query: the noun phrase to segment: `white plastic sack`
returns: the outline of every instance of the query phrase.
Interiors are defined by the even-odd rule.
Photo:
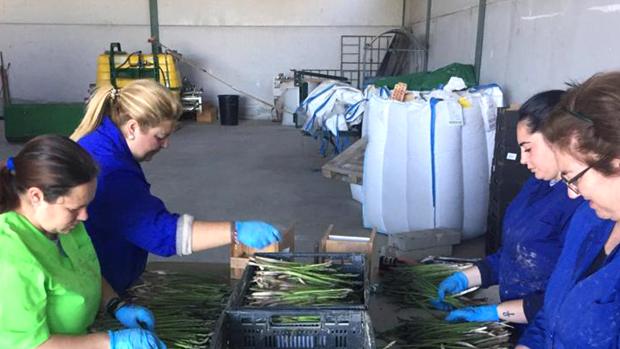
[[[486,131],[481,106],[482,93],[462,93],[462,97],[465,101],[463,106],[464,122],[462,132],[463,198],[463,214],[462,231],[464,239],[474,237],[485,231],[489,194],[489,164],[488,160]]]
[[[449,110],[458,110],[458,103],[454,100],[447,101],[434,99],[433,108],[429,102],[420,99],[407,103],[396,102],[374,95],[369,97],[367,112],[369,134],[364,163],[364,226],[377,228],[380,232],[393,233],[432,228],[438,226],[449,228],[460,228],[461,223],[460,174],[460,159],[459,146],[451,144],[460,139],[460,126],[451,125]],[[432,108],[437,112],[433,116]],[[454,177],[453,170],[457,172]]]
[[[371,97],[377,95],[381,97],[388,98],[389,96],[389,90],[385,87],[376,88],[374,85],[369,85],[364,92],[366,103],[366,111],[367,109],[367,105]],[[364,111],[363,116],[362,133],[362,137],[366,137],[368,135],[369,123],[369,113]]]
[[[481,105],[481,111],[485,127],[489,168],[489,176],[490,178],[495,144],[496,127],[498,114],[497,108],[504,107],[505,105],[503,99],[503,93],[500,87],[495,84],[491,84],[479,88],[481,95],[480,103]]]
[[[363,115],[365,108],[365,101],[364,94],[359,90],[354,88],[349,85],[333,81],[325,81],[312,91],[302,103],[300,108],[305,111],[308,116],[303,128],[306,132],[313,133],[317,130],[322,129],[328,129],[332,134],[337,135],[339,131],[347,131],[350,126],[358,124],[362,121]]]
[[[362,185],[358,184],[350,183],[350,188],[352,199],[360,203],[363,203],[363,196]]]
[[[368,143],[365,151],[363,173],[364,182],[363,185],[363,223],[365,227],[373,227],[382,232],[387,232],[383,220],[383,212],[382,208],[383,194],[383,177],[384,157],[387,135],[387,123],[390,112],[389,104],[373,95],[369,100],[366,112],[365,123],[372,132],[368,134]]]
[[[430,100],[431,112],[430,132],[431,136],[431,152],[432,156],[431,167],[434,172],[433,176],[435,216],[435,227],[461,229],[463,214],[463,193],[462,170],[461,138],[462,122],[462,110],[456,98],[441,100],[433,98]]]
[[[449,228],[462,230],[465,239],[485,233],[491,160],[492,146],[487,139],[494,139],[494,127],[497,114],[495,109],[499,88],[494,86],[476,91],[455,93],[441,90],[417,93],[418,98],[408,102],[396,102],[388,99],[389,94],[379,89],[367,89],[367,101],[363,132],[368,139],[364,163],[363,207],[364,225],[384,233],[392,233],[437,228]]]
[[[381,103],[388,112],[383,114],[387,116],[387,123],[383,165],[383,191],[381,196],[383,215],[383,221],[385,225],[385,231],[391,232],[393,231],[397,232],[408,231],[409,225],[407,191],[405,189],[409,187],[408,178],[408,162],[412,160],[409,159],[407,151],[409,130],[408,125],[408,121],[413,112],[406,103],[394,102],[387,100],[381,100]]]
[[[406,103],[408,107],[408,135],[406,152],[407,164],[407,186],[403,189],[407,192],[408,231],[427,229],[434,226],[435,221],[433,203],[432,180],[433,172],[431,166],[431,154],[430,149],[431,137],[429,129],[431,114],[430,104],[421,99],[415,101]]]
[[[312,91],[299,107],[307,113],[308,117],[303,127],[304,130],[311,132],[327,112],[331,112],[335,101],[332,97],[336,89],[338,83],[333,81],[325,81]]]

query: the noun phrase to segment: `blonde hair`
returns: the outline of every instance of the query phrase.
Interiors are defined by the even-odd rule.
[[[121,89],[116,89],[109,85],[99,86],[90,97],[84,118],[70,137],[73,141],[77,141],[97,128],[101,123],[106,114],[119,128],[131,119],[136,120],[142,130],[156,127],[165,121],[176,122],[182,113],[182,106],[179,99],[173,95],[170,91],[154,80],[142,79],[133,81]]]

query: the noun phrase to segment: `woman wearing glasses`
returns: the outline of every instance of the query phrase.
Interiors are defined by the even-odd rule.
[[[520,348],[618,348],[620,344],[620,259],[617,255],[620,238],[620,227],[616,224],[620,217],[620,72],[614,72],[594,76],[568,92],[542,131],[552,144],[564,182],[568,184],[568,195],[573,198],[582,197],[590,204],[578,207],[567,231],[564,248],[549,281],[542,310],[520,341]]]
[[[519,110],[520,117],[517,127],[517,137],[521,150],[521,162],[534,174],[525,184],[507,209],[503,222],[502,246],[498,252],[487,257],[475,266],[464,271],[453,274],[442,282],[439,287],[439,302],[447,294],[454,294],[475,286],[487,287],[498,284],[500,293],[501,304],[465,308],[452,311],[446,319],[450,321],[495,321],[504,320],[519,324],[532,322],[542,305],[544,292],[548,279],[560,254],[566,225],[581,200],[571,200],[566,195],[566,185],[560,181],[558,176],[559,170],[552,149],[540,132],[540,127],[551,111],[561,98],[565,91],[551,90],[534,95]],[[517,326],[520,331],[525,325]]]

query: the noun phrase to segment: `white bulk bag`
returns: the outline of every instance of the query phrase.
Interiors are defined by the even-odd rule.
[[[407,145],[408,137],[411,133],[408,127],[408,120],[411,116],[406,103],[383,100],[383,108],[388,111],[383,166],[383,186],[382,201],[383,220],[386,232],[401,232],[408,231],[409,227],[407,214],[408,210],[407,193],[404,188],[408,187],[408,162],[413,160],[407,156]]]
[[[489,194],[489,167],[487,151],[487,143],[485,125],[481,109],[481,93],[475,92],[473,93],[463,93],[462,97],[465,101],[463,105],[464,124],[462,130],[463,199],[463,216],[462,231],[464,240],[480,235],[485,232]]]
[[[462,219],[462,202],[460,148],[460,126],[449,125],[450,118],[449,111],[460,109],[456,100],[445,100],[434,99],[435,114],[431,113],[431,102],[419,98],[410,102],[396,102],[374,94],[370,96],[367,107],[368,139],[364,163],[364,225],[385,233],[393,233],[433,228],[439,226],[450,228],[460,228]]]
[[[434,220],[435,222],[433,203],[432,180],[431,155],[430,146],[431,142],[430,127],[431,112],[430,105],[427,101],[420,99],[412,102],[408,102],[408,132],[406,154],[407,152],[407,172],[408,174],[406,187],[401,189],[407,192],[407,203],[409,231],[428,229],[434,227]]]
[[[489,168],[489,176],[490,178],[494,151],[496,126],[498,114],[498,108],[506,107],[503,98],[503,90],[496,84],[487,84],[471,89],[470,93],[479,92],[481,95],[480,104],[485,128],[487,144],[487,148]]]
[[[462,110],[456,98],[442,100],[430,98],[431,114],[430,131],[431,137],[431,167],[434,171],[433,185],[435,214],[435,227],[461,229],[463,216],[463,192],[461,150],[461,140]]]
[[[383,214],[382,205],[384,156],[387,133],[387,124],[389,112],[389,102],[383,100],[373,95],[369,95],[369,99],[365,114],[365,125],[369,131],[367,135],[368,139],[364,157],[363,176],[363,223],[365,227],[372,228],[376,228],[379,232],[387,233],[383,219]]]
[[[456,93],[440,90],[418,93],[413,101],[401,102],[389,100],[389,94],[379,89],[367,89],[366,94],[368,100],[364,117],[364,133],[368,139],[364,163],[363,207],[364,225],[384,233],[395,233],[436,228],[449,228],[462,230],[466,239],[480,235],[485,231],[489,189],[490,168],[493,145],[489,140],[494,138],[494,127],[497,115],[496,109],[499,88],[495,85],[484,89]]]

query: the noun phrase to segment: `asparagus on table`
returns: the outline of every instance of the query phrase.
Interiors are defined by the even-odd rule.
[[[247,298],[248,304],[252,306],[278,306],[283,305],[306,306],[327,305],[346,302],[355,302],[355,298],[363,284],[359,274],[342,272],[332,265],[331,261],[315,264],[308,264],[285,261],[263,257],[255,256],[250,258],[249,265],[257,267]]]
[[[392,272],[384,277],[384,293],[401,305],[405,307],[412,307],[426,309],[431,309],[431,301],[437,298],[437,287],[442,280],[453,273],[472,266],[468,264],[418,264],[414,265],[399,266],[392,269]],[[476,299],[459,294],[460,295],[446,295],[444,302],[455,308],[484,304],[484,300]]]
[[[399,348],[414,349],[434,349],[438,348],[453,349],[507,349],[511,347],[509,341],[510,332],[509,331],[510,326],[504,323],[499,322],[487,323],[447,323],[443,320],[430,317],[426,319],[415,318],[405,320],[401,319],[401,323],[395,328],[382,333],[380,337],[387,340],[394,340],[390,345],[395,345]]]
[[[212,334],[215,329],[215,324],[224,307],[229,294],[229,287],[223,284],[214,282],[208,278],[190,274],[171,273],[147,271],[142,276],[144,283],[134,287],[128,291],[129,297],[132,302],[145,306],[152,311],[156,319],[155,330],[157,336],[163,340],[170,349],[201,349],[208,348]],[[106,314],[101,314],[92,327],[96,330],[104,330],[120,328],[121,324],[115,319]]]

